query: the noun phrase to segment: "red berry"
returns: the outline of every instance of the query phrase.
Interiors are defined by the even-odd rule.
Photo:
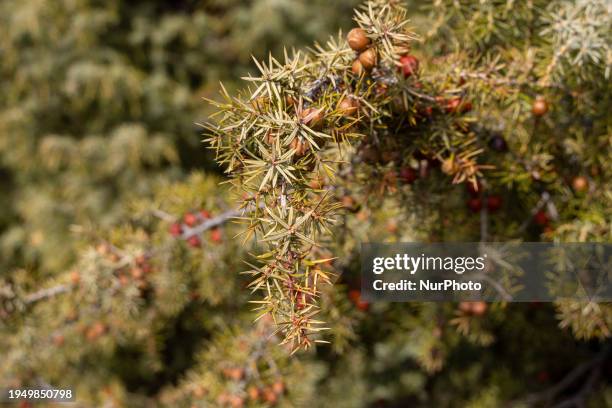
[[[201,241],[199,236],[195,235],[192,236],[187,239],[187,241],[188,245],[192,247],[197,248],[201,246]]]
[[[468,207],[471,211],[477,213],[478,211],[479,213],[482,208],[482,202],[480,198],[471,198],[467,203]]]
[[[433,114],[433,107],[431,106],[426,106],[419,111],[423,117],[431,118]]]
[[[222,240],[222,233],[220,228],[213,228],[210,233],[210,239],[215,243],[220,243]]]
[[[363,301],[361,298],[361,293],[358,289],[354,289],[349,291],[349,297],[358,309],[365,311],[369,308],[369,302]]]
[[[445,104],[445,110],[449,113],[455,113],[457,110],[461,102],[461,98],[453,98],[451,99],[446,101]]]
[[[502,199],[500,196],[496,195],[492,195],[487,198],[487,207],[489,211],[494,212],[500,209],[502,205]]]
[[[406,55],[401,57],[399,61],[401,65],[399,68],[400,72],[403,74],[404,78],[407,78],[418,72],[419,66],[419,60],[415,56],[411,55]]]
[[[445,102],[445,109],[447,113],[454,113],[458,112],[460,113],[464,113],[468,112],[472,110],[472,103],[468,101],[463,101],[460,97],[455,97],[450,99]]]
[[[539,225],[542,226],[546,226],[549,222],[549,218],[545,211],[539,210],[534,216],[534,222]]]
[[[587,178],[583,176],[577,176],[579,177],[575,177],[572,181],[572,186],[574,190],[578,193],[582,193],[587,191],[589,186],[589,184]]]
[[[177,237],[181,235],[182,233],[182,226],[178,223],[174,223],[170,225],[169,230],[170,234],[175,237]]]
[[[252,385],[248,387],[247,392],[249,399],[255,402],[259,399],[260,395],[260,391],[256,386]]]
[[[549,107],[547,101],[543,98],[544,97],[538,96],[533,103],[532,108],[532,112],[534,116],[539,117],[540,117],[544,115],[548,112]]]
[[[476,315],[477,316],[483,316],[488,308],[488,305],[484,302],[482,301],[472,302],[471,310],[472,314]]]
[[[412,184],[418,177],[418,175],[416,171],[410,167],[401,167],[399,174],[399,177],[402,182],[408,184]]]
[[[263,399],[270,405],[275,405],[278,399],[277,395],[274,392],[271,388],[267,387],[263,389]]]
[[[211,215],[209,211],[205,210],[201,210],[200,213],[200,214],[203,219],[207,219],[211,218]]]
[[[78,285],[80,281],[81,277],[78,271],[72,271],[70,274],[70,279],[72,284],[74,285]]]
[[[284,384],[281,380],[277,380],[272,386],[273,391],[277,394],[283,394],[285,390],[285,386]]]
[[[186,213],[183,218],[184,222],[187,226],[192,227],[197,224],[198,220],[197,216],[192,213]]]

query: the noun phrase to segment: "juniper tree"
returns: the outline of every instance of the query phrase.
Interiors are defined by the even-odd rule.
[[[601,233],[609,234],[609,192],[596,188],[607,180],[600,167],[609,154],[610,136],[606,112],[592,106],[604,120],[585,129],[583,123],[592,116],[588,104],[608,94],[609,56],[607,20],[568,21],[582,15],[605,15],[604,3],[564,4],[557,17],[534,4],[524,15],[506,5],[474,7],[472,16],[455,17],[451,5],[443,27],[457,28],[459,40],[463,23],[468,27],[483,15],[501,15],[481,38],[475,38],[450,52],[436,49],[438,42],[423,39],[423,57],[410,54],[414,44],[421,39],[408,28],[408,12],[398,2],[372,1],[356,12],[357,27],[349,32],[346,42],[341,35],[305,53],[286,53],[280,60],[273,57],[258,63],[259,75],[244,78],[251,86],[234,98],[224,91],[217,124],[210,125],[210,142],[234,184],[245,192],[246,235],[269,245],[254,264],[252,289],[262,291],[261,312],[273,315],[286,339],[298,347],[311,345],[309,334],[318,331],[316,298],[322,284],[330,283],[331,270],[324,267],[331,259],[325,249],[341,206],[356,210],[356,204],[375,208],[388,193],[398,195],[401,205],[421,214],[423,231],[430,231],[442,220],[438,239],[487,240],[529,239],[539,235],[511,222],[488,226],[487,213],[504,210],[508,216],[527,220],[536,215],[548,239],[574,239],[576,205],[598,202]],[[526,24],[541,32],[536,38],[517,41],[506,47],[495,37],[512,38],[502,27]],[[454,185],[467,182],[474,198],[468,201],[469,209],[480,214],[478,229],[453,214],[465,213],[464,198]],[[579,162],[575,137],[580,137],[589,153]],[[398,190],[398,184],[414,184],[418,171],[421,185]],[[411,195],[416,191],[428,191],[429,199]],[[564,141],[554,135],[560,130],[569,136]],[[556,235],[548,219],[560,224]],[[427,174],[439,165],[440,174]],[[576,121],[567,120],[570,108]],[[583,33],[572,38],[568,30]],[[467,6],[454,11],[466,14]],[[558,49],[551,54],[546,46]],[[573,60],[573,68],[564,61]]]

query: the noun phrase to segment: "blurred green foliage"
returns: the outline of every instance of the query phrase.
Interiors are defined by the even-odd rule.
[[[283,47],[299,46],[325,37],[339,26],[348,26],[354,1],[256,0],[161,1],[28,0],[0,2],[0,194],[0,271],[22,266],[47,276],[65,267],[73,260],[74,240],[69,227],[73,225],[109,225],[124,215],[126,194],[150,195],[152,183],[159,179],[177,179],[193,168],[216,169],[200,144],[201,130],[194,124],[207,115],[202,96],[214,97],[221,79],[229,87],[252,67],[251,54],[261,58],[269,52],[280,53]]]

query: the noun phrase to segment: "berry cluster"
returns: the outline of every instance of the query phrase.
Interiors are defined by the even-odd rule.
[[[202,210],[198,211],[185,213],[182,218],[182,222],[174,222],[169,227],[169,233],[174,237],[184,239],[190,247],[197,248],[201,247],[202,243],[201,233],[204,232],[199,230],[203,223],[212,218],[212,216],[210,212],[206,210]],[[209,240],[212,242],[217,244],[222,242],[222,230],[218,227],[212,227],[209,232]]]
[[[155,271],[150,260],[151,254],[142,253],[132,257],[122,253],[111,245],[107,243],[103,243],[96,246],[96,251],[112,263],[118,265],[114,270],[114,275],[122,287],[134,284],[142,291],[148,289],[149,285],[146,277]],[[81,277],[79,272],[73,271],[70,277],[72,284],[77,285],[80,281]]]
[[[358,27],[352,29],[347,36],[347,41],[351,49],[358,53],[352,65],[352,73],[358,76],[371,72],[374,67],[376,67],[378,60],[378,54],[376,49],[371,40],[364,29]],[[408,54],[400,56],[398,70],[406,78],[418,73],[419,65],[418,59],[415,56]]]
[[[221,393],[217,399],[217,403],[221,406],[226,406],[234,408],[240,408],[247,404],[261,404],[269,406],[274,406],[285,392],[285,383],[280,379],[278,379],[271,384],[263,386],[258,386],[254,384],[249,385],[246,389],[246,396],[239,395],[226,392]],[[241,381],[245,381],[245,371],[240,368],[224,369],[224,375],[228,380],[237,382]]]
[[[496,194],[487,194],[485,197],[483,186],[477,179],[477,183],[469,183],[466,185],[468,194],[470,197],[467,202],[467,207],[474,213],[479,213],[485,205],[488,211],[492,213],[497,212],[503,205],[503,200],[501,196]]]
[[[132,285],[137,288],[137,292],[121,292],[125,294],[134,293],[139,297],[146,298],[151,293],[149,277],[155,270],[151,260],[152,253],[140,253],[136,255],[130,254],[119,249],[107,242],[102,242],[95,249],[97,254],[107,267],[110,274],[103,275],[111,278],[110,285],[117,291]],[[109,324],[99,319],[95,319],[90,322],[80,322],[75,326],[78,333],[86,340],[92,343],[98,340],[111,331]],[[92,286],[84,284],[84,281],[90,281],[96,278],[94,286],[98,287],[106,285],[99,282],[99,277],[86,276],[81,270],[73,270],[68,275],[69,282],[77,297],[90,290]],[[56,347],[63,347],[66,341],[66,335],[59,332],[52,335],[51,340]],[[79,320],[79,313],[77,309],[71,309],[66,316],[66,323],[73,324]]]
[[[378,63],[377,49],[363,28],[354,28],[347,34],[347,41],[349,45],[356,53],[356,57],[353,62],[352,69],[353,74],[360,76],[371,73]],[[473,108],[472,102],[459,96],[438,96],[433,98],[422,100],[417,109],[418,117],[426,120],[433,117],[434,111],[449,115],[469,113]],[[442,161],[442,170],[445,174],[453,176],[457,182],[472,179],[477,174],[479,167],[469,156],[453,156]],[[380,163],[385,164],[393,160],[398,161],[400,153],[394,146],[390,146],[387,152],[379,146],[372,146],[364,142],[360,147],[359,154],[363,162],[370,164]],[[418,76],[420,62],[416,56],[406,53],[399,57],[397,64],[398,73],[405,79]],[[418,173],[411,166],[404,166],[399,170],[399,174],[389,174],[389,179],[394,181],[398,180],[406,184],[412,184],[418,177]],[[352,114],[357,110],[358,106],[349,105],[346,98],[341,101],[342,107],[341,112],[348,112]],[[377,83],[376,88],[377,95],[383,95],[387,93],[388,87],[383,83]],[[419,165],[421,176],[425,176],[432,163],[428,165]],[[423,86],[417,78],[413,85],[416,89]],[[404,104],[397,98],[392,103],[399,106]],[[380,73],[372,73],[373,77],[380,76]],[[437,157],[429,160],[437,161]]]
[[[279,373],[275,373],[269,378],[263,378],[248,362],[243,365],[227,365],[219,370],[221,376],[227,385],[217,395],[209,395],[211,391],[199,382],[190,386],[192,397],[195,401],[200,401],[208,397],[215,401],[215,406],[237,408],[241,408],[245,406],[275,406],[287,392],[286,386]],[[238,347],[243,348],[247,345],[243,342],[239,342]]]

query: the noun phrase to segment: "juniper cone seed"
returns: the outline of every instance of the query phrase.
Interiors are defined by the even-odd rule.
[[[476,316],[481,316],[485,314],[488,307],[486,303],[482,301],[477,301],[472,303],[471,310],[472,314]]]
[[[361,53],[358,58],[362,65],[365,70],[369,71],[376,66],[377,60],[377,54],[375,48],[369,48]]]
[[[359,59],[355,59],[352,65],[352,71],[356,76],[360,76],[364,74],[366,71]]]
[[[539,210],[534,216],[534,222],[539,225],[542,226],[546,226],[549,222],[549,218],[545,211]]]
[[[504,138],[501,136],[496,135],[492,137],[489,143],[490,147],[494,150],[499,152],[503,152],[507,151],[508,147],[506,142]]]
[[[583,176],[576,176],[572,181],[572,186],[574,190],[575,191],[580,193],[584,192],[588,190],[588,180]]]
[[[467,203],[468,207],[472,212],[476,213],[481,211],[482,207],[482,202],[480,198],[471,198]]]
[[[184,223],[190,227],[193,227],[197,222],[198,221],[196,215],[192,213],[186,213],[184,216]]]
[[[305,124],[311,128],[315,128],[319,127],[322,123],[323,117],[323,108],[307,108],[302,111],[300,117],[301,121]]]
[[[419,112],[423,117],[427,118],[431,118],[433,114],[433,107],[431,106],[427,106],[420,109]]]
[[[285,388],[284,384],[281,380],[277,380],[272,386],[273,391],[277,394],[281,394],[284,393]]]
[[[276,403],[278,398],[277,397],[277,396],[272,389],[267,387],[263,391],[263,399],[267,402],[272,405]]]
[[[347,34],[347,40],[350,47],[355,51],[359,52],[363,50],[370,44],[370,40],[367,36],[365,31],[360,28],[354,28]]]
[[[200,247],[201,243],[201,242],[200,238],[196,235],[190,236],[187,240],[188,245],[194,248],[196,248]]]
[[[297,102],[295,97],[292,95],[287,95],[285,98],[285,102],[287,107],[291,107],[295,106]]]
[[[487,209],[492,212],[494,212],[500,209],[502,205],[502,199],[500,196],[496,195],[492,195],[488,197],[487,198]]]
[[[217,243],[217,244],[222,242],[223,237],[222,232],[220,228],[212,228],[210,234],[210,238],[212,242]]]
[[[260,393],[259,389],[255,386],[251,385],[247,390],[247,394],[248,394],[250,400],[255,401],[256,401],[259,399]]]
[[[407,78],[418,73],[419,65],[419,60],[412,55],[406,55],[401,57],[399,61],[401,65],[399,68],[400,72],[403,74],[404,78]]]
[[[361,299],[361,294],[360,290],[352,289],[354,290],[349,291],[349,297],[351,300],[359,310],[363,311],[367,311],[369,308],[369,302],[367,302]]]
[[[418,176],[417,172],[413,169],[411,167],[405,166],[400,169],[399,176],[400,179],[403,183],[410,184],[417,180]]]
[[[445,109],[447,113],[456,113],[461,102],[461,98],[453,98],[446,101],[445,102]]]
[[[537,97],[535,101],[533,102],[532,111],[533,115],[537,117],[540,117],[544,115],[548,112],[549,106],[548,108],[548,104],[546,101],[543,97]]]
[[[265,135],[264,139],[266,144],[269,145],[273,145],[275,140],[275,136],[273,132],[270,130],[268,130]]]
[[[307,142],[301,140],[301,137],[296,136],[292,141],[290,145],[290,146],[294,151],[295,149],[295,155],[299,157],[303,156],[307,151],[308,149]]]
[[[169,231],[172,236],[177,237],[181,235],[182,233],[182,228],[180,224],[178,223],[172,223],[169,227]]]
[[[349,117],[353,116],[358,110],[359,106],[359,101],[351,96],[344,96],[338,105],[338,111],[343,115]]]

